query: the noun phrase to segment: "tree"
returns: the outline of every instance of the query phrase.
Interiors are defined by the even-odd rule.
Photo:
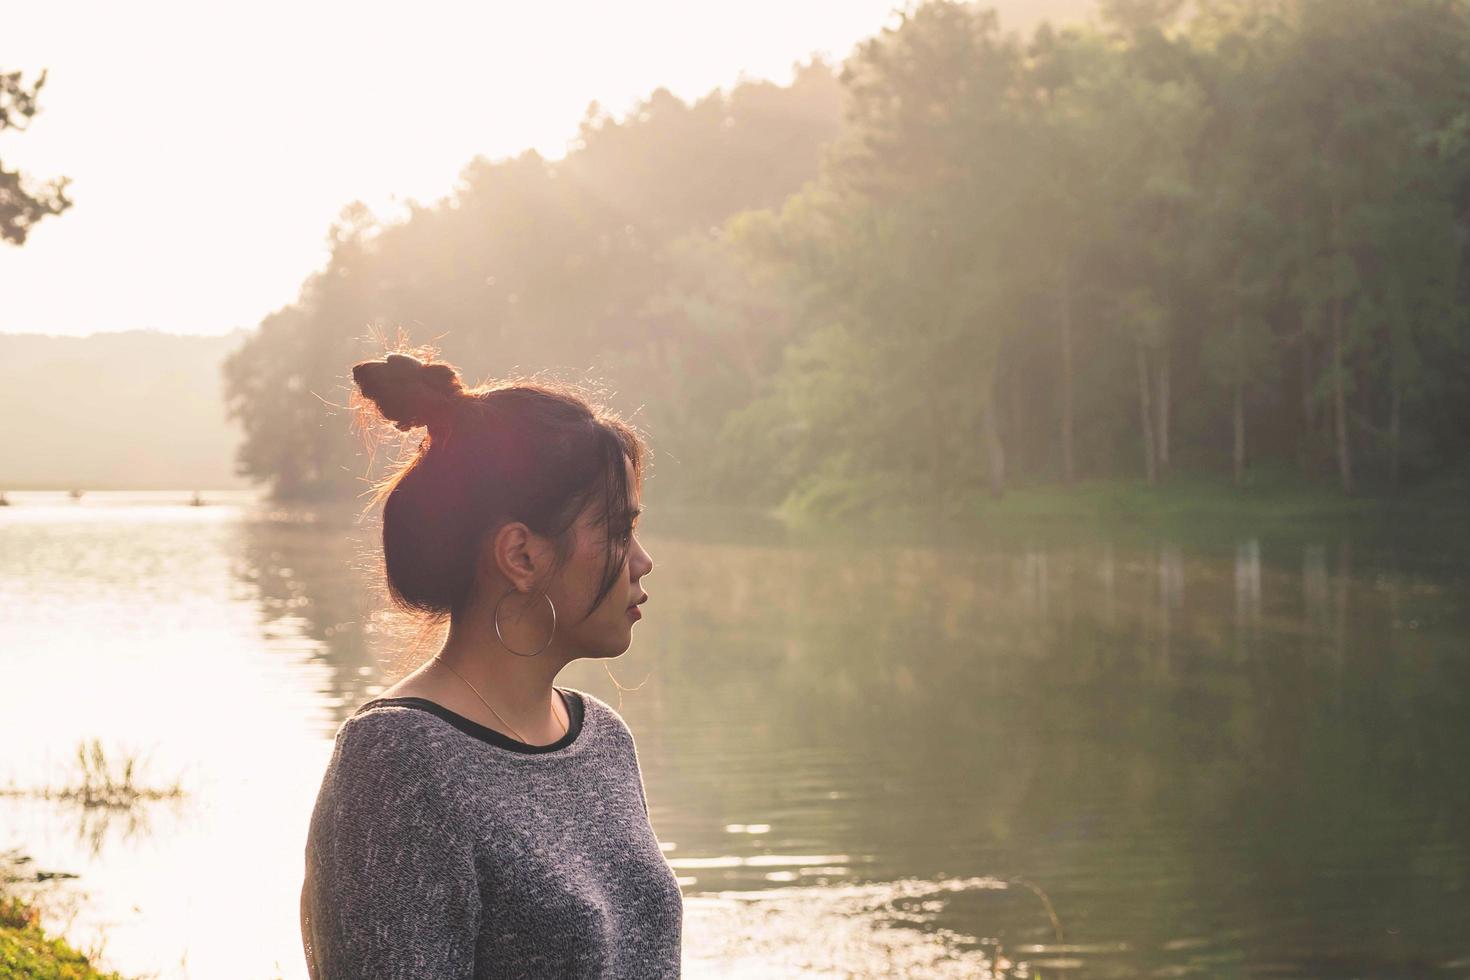
[[[1409,482],[1461,466],[1470,433],[1470,25],[1466,0],[1107,0],[1102,21],[1015,37],[975,3],[927,0],[856,49],[836,79],[824,64],[801,65],[791,86],[752,81],[688,104],[659,89],[619,120],[592,106],[566,159],[473,160],[450,195],[391,224],[350,212],[331,236],[332,258],[291,307],[268,319],[231,366],[232,405],[248,424],[241,465],[288,495],[342,491],[352,479],[351,442],[313,418],[344,398],[343,373],[364,327],[408,327],[475,378],[551,367],[595,370],[623,394],[670,458],[679,493],[728,503],[785,501],[833,511],[913,500],[949,507],[981,488],[998,495],[1018,480],[1135,472],[1156,483],[1172,466],[1222,470],[1242,485],[1249,460],[1275,457],[1343,485]]]
[[[1005,231],[1020,227],[1021,202],[1016,179],[1022,172],[1014,156],[1021,133],[1015,101],[1022,56],[1016,39],[1002,34],[994,14],[961,4],[938,2],[919,7],[898,26],[863,44],[844,69],[843,80],[848,87],[850,139],[836,149],[827,176],[838,227],[849,232],[825,294],[833,301],[827,313],[847,325],[856,342],[882,352],[883,377],[853,379],[876,392],[901,389],[879,403],[897,428],[882,442],[912,447],[914,431],[923,432],[927,457],[922,469],[939,495],[968,458],[981,458],[991,494],[999,497],[1006,486],[1005,452],[1000,437],[996,391],[1000,349],[1017,320]],[[900,423],[894,405],[913,402],[914,419]],[[954,441],[954,434],[978,435],[979,446]]]
[[[837,84],[830,67],[817,60],[798,67],[790,86],[751,81],[687,104],[659,89],[621,120],[591,108],[575,147],[560,161],[529,151],[508,160],[472,159],[452,192],[432,204],[414,203],[405,219],[382,223],[359,207],[350,207],[330,234],[328,267],[307,280],[296,303],[268,317],[225,368],[229,411],[245,425],[239,472],[270,484],[279,497],[346,496],[360,487],[361,468],[343,426],[322,424],[333,406],[345,405],[351,389],[344,372],[353,360],[381,353],[367,334],[390,335],[401,327],[415,343],[430,343],[463,370],[467,383],[546,370],[578,375],[593,371],[616,388],[609,400],[688,429],[658,446],[703,450],[736,402],[753,398],[748,379],[781,358],[766,336],[781,319],[748,290],[717,231],[732,213],[777,204],[815,174],[822,147],[841,124]]]
[[[69,178],[57,178],[41,188],[30,187],[19,172],[8,170],[0,162],[0,237],[17,246],[24,243],[31,228],[43,217],[60,214],[73,204],[66,194]],[[24,85],[21,72],[0,72],[0,132],[10,129],[23,131],[39,110],[37,96],[47,79],[44,70],[29,88]]]
[[[1055,319],[1058,368],[1057,400],[1063,481],[1070,485],[1076,478],[1075,437],[1076,339],[1078,299],[1090,257],[1088,228],[1098,219],[1092,210],[1100,202],[1092,160],[1094,144],[1107,134],[1099,133],[1084,79],[1092,77],[1108,54],[1097,35],[1078,31],[1057,32],[1043,23],[1029,45],[1020,93],[1023,100],[1025,156],[1028,160],[1022,192],[1028,219],[1012,240],[1038,279],[1032,288],[1040,311],[1035,321],[1047,326]],[[1020,398],[1013,399],[1013,414],[1020,414]]]

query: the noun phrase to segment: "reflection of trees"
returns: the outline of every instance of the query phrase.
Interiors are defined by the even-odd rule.
[[[811,882],[977,874],[1024,875],[1047,888],[1074,942],[1125,942],[1147,964],[1276,963],[1311,972],[1315,948],[1355,948],[1367,972],[1404,965],[1364,938],[1403,926],[1416,938],[1405,948],[1449,950],[1459,938],[1447,920],[1465,906],[1436,902],[1467,857],[1455,817],[1470,801],[1459,767],[1470,669],[1455,652],[1470,625],[1444,578],[1404,568],[1392,549],[1342,545],[1335,532],[1328,548],[1289,534],[1226,541],[958,540],[934,547],[805,543],[792,547],[653,539],[657,579],[669,583],[620,674],[654,679],[623,705],[639,733],[657,829],[678,855],[767,856],[767,862],[691,868],[693,892]],[[990,898],[950,901],[942,923],[960,934],[1018,937],[1036,925],[1029,911],[1012,916]],[[1289,942],[1303,916],[1316,920],[1315,942]],[[781,865],[782,856],[828,856],[821,866]],[[1204,944],[1167,953],[1165,945],[1193,935]],[[1438,624],[1438,629],[1394,629],[1396,620]],[[1318,612],[1317,590],[1326,582],[1329,615]],[[769,823],[767,834],[725,827]]]
[[[1259,630],[1262,602],[1261,577],[1261,555],[1259,539],[1253,537],[1242,541],[1237,545],[1234,571],[1235,583],[1235,630],[1239,647],[1243,655],[1248,655]]]
[[[360,521],[356,510],[322,508],[262,512],[259,518],[243,521],[236,574],[256,591],[260,610],[262,639],[267,648],[298,657],[303,652],[329,670],[323,692],[336,707],[330,722],[334,726],[379,688],[400,650],[400,619],[386,614],[380,565],[380,527],[375,517]]]
[[[1129,948],[1127,973],[1160,967],[1326,969],[1312,949],[1350,949],[1368,972],[1409,973],[1411,951],[1452,951],[1463,903],[1442,899],[1461,885],[1469,789],[1460,771],[1470,667],[1458,656],[1470,623],[1463,582],[1392,541],[1310,532],[1217,539],[1091,538],[1076,533],[902,542],[786,534],[759,523],[704,531],[692,520],[678,535],[646,540],[655,561],[650,616],[627,657],[606,666],[634,691],[621,696],[599,664],[577,663],[563,678],[618,705],[637,731],[655,827],[675,858],[729,858],[680,870],[692,893],[971,876],[1025,877],[1045,888],[1067,928],[1068,943]],[[376,524],[320,516],[248,523],[242,532],[240,575],[259,598],[266,644],[324,664],[339,717],[369,695],[405,638],[384,631]],[[1049,942],[1046,920],[1016,894],[948,893],[917,928],[1000,939],[1008,953]],[[1369,942],[1399,928],[1400,948]]]

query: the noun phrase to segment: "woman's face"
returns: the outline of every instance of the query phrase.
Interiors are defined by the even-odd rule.
[[[577,521],[575,549],[561,576],[560,589],[553,587],[552,592],[561,592],[557,608],[569,610],[558,622],[558,634],[568,631],[561,641],[571,657],[609,658],[621,655],[630,646],[633,626],[646,606],[639,606],[637,615],[630,608],[647,594],[639,581],[654,567],[651,558],[638,541],[634,527],[640,506],[631,463],[626,459],[628,485],[635,496],[633,525],[627,524],[598,527],[590,507]],[[584,621],[573,623],[596,595],[602,583],[609,537],[628,542],[626,559],[610,591]]]

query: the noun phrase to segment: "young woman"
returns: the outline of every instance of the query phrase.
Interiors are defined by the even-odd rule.
[[[311,816],[301,906],[302,941],[313,980],[385,978],[598,977],[657,978],[680,974],[681,892],[651,828],[635,745],[626,723],[609,705],[589,694],[553,684],[560,669],[577,658],[616,658],[628,648],[652,561],[634,536],[646,450],[629,425],[560,386],[520,381],[465,390],[452,366],[392,354],[352,367],[368,413],[379,413],[403,431],[426,425],[429,434],[413,457],[383,485],[383,547],[389,594],[400,607],[450,621],[443,649],[343,722]]]

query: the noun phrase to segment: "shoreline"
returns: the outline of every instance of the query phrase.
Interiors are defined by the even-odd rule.
[[[100,971],[87,955],[74,948],[65,938],[48,933],[41,924],[41,912],[35,905],[5,891],[0,886],[0,969],[8,976],[24,977],[35,976],[57,977],[66,980],[126,980],[120,973]]]

